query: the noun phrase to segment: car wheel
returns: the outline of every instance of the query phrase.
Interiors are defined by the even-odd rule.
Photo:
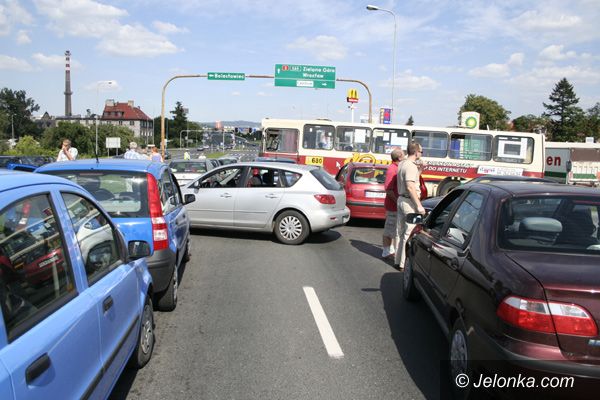
[[[450,338],[449,351],[449,361],[451,383],[455,399],[468,399],[471,394],[469,382],[472,382],[472,375],[469,363],[468,341],[463,320],[459,317],[454,323]]]
[[[141,316],[141,324],[137,344],[128,364],[129,367],[139,369],[144,367],[149,361],[152,355],[155,341],[154,330],[154,321],[152,307],[152,300],[147,296]]]
[[[274,229],[277,239],[284,244],[295,245],[303,243],[309,235],[309,226],[305,217],[298,212],[289,210],[282,213],[278,216],[275,222],[275,227]]]
[[[175,265],[171,281],[168,287],[165,291],[161,293],[158,299],[158,309],[161,311],[171,311],[175,309],[177,305],[178,279],[178,269]]]
[[[410,257],[406,257],[404,269],[403,274],[403,290],[402,292],[405,299],[409,301],[414,301],[419,299],[419,294],[414,284],[414,271]]]

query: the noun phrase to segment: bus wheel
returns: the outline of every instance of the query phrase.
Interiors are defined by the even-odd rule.
[[[458,186],[460,186],[460,181],[456,180],[447,180],[440,185],[438,186],[437,193],[438,196],[444,196]]]

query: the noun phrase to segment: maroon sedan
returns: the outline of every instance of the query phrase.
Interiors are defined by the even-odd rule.
[[[386,196],[384,185],[386,175],[389,165],[351,162],[342,167],[336,176],[336,180],[344,187],[346,194],[346,204],[350,210],[352,218],[378,219],[385,220],[385,216],[384,201]],[[421,176],[420,181],[421,199],[427,198],[427,189]]]
[[[479,383],[487,376],[493,381],[495,371],[502,370],[507,374],[525,371],[523,376],[566,378],[576,379],[572,387],[562,387],[562,393],[572,398],[596,396],[600,387],[600,338],[598,327],[600,318],[600,192],[596,189],[544,183],[488,182],[459,187],[450,192],[415,229],[407,245],[407,258],[403,279],[403,294],[406,299],[424,298],[449,339],[449,355],[452,381]],[[470,385],[460,387],[453,385],[460,397],[465,397],[480,389]],[[533,392],[521,387],[519,395],[550,394],[547,388],[537,387]]]

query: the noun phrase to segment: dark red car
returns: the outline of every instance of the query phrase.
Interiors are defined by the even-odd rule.
[[[575,377],[575,385],[564,392],[571,399],[598,395],[600,387],[600,337],[598,329],[600,319],[600,192],[596,189],[544,183],[502,182],[498,181],[458,187],[448,194],[415,229],[407,245],[407,258],[403,278],[403,294],[406,299],[424,298],[449,339],[449,356],[453,383],[463,373],[473,382],[479,382],[482,376],[491,377],[500,369],[509,374],[525,370],[525,376]],[[453,385],[460,397],[467,397],[478,389],[468,386],[464,389]],[[520,395],[535,395],[541,388]],[[558,394],[545,390],[544,394]]]
[[[389,165],[351,162],[342,167],[336,176],[336,180],[344,187],[346,194],[346,204],[351,212],[351,218],[380,219],[385,221],[385,211],[384,207],[385,193],[384,182]],[[421,199],[427,198],[427,189],[421,176],[420,181]]]

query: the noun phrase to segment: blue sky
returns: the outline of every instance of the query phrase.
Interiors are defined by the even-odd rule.
[[[0,87],[23,90],[40,105],[40,114],[46,111],[53,115],[64,115],[64,53],[68,48],[72,54],[73,114],[85,114],[86,109],[98,110],[107,97],[120,101],[134,100],[149,116],[160,115],[162,85],[175,74],[204,74],[208,72],[240,72],[248,74],[273,74],[275,64],[294,64],[334,66],[337,77],[365,81],[373,95],[373,112],[391,103],[394,20],[388,12],[365,10],[368,3],[393,11],[397,17],[397,43],[395,87],[395,122],[404,123],[411,114],[418,125],[443,126],[457,124],[457,112],[468,93],[490,97],[512,112],[512,119],[524,114],[540,114],[555,84],[564,76],[573,84],[584,110],[600,101],[600,0],[558,1],[480,1],[408,0],[404,1],[308,0],[101,0],[0,0]],[[189,119],[203,121],[244,119],[257,122],[264,117],[351,119],[345,92],[356,87],[360,98],[355,118],[368,112],[367,94],[361,86],[338,82],[335,90],[275,87],[271,79],[249,79],[239,82],[186,79],[169,84],[166,109],[171,110],[178,99],[189,109]],[[101,83],[112,79],[112,86]]]

